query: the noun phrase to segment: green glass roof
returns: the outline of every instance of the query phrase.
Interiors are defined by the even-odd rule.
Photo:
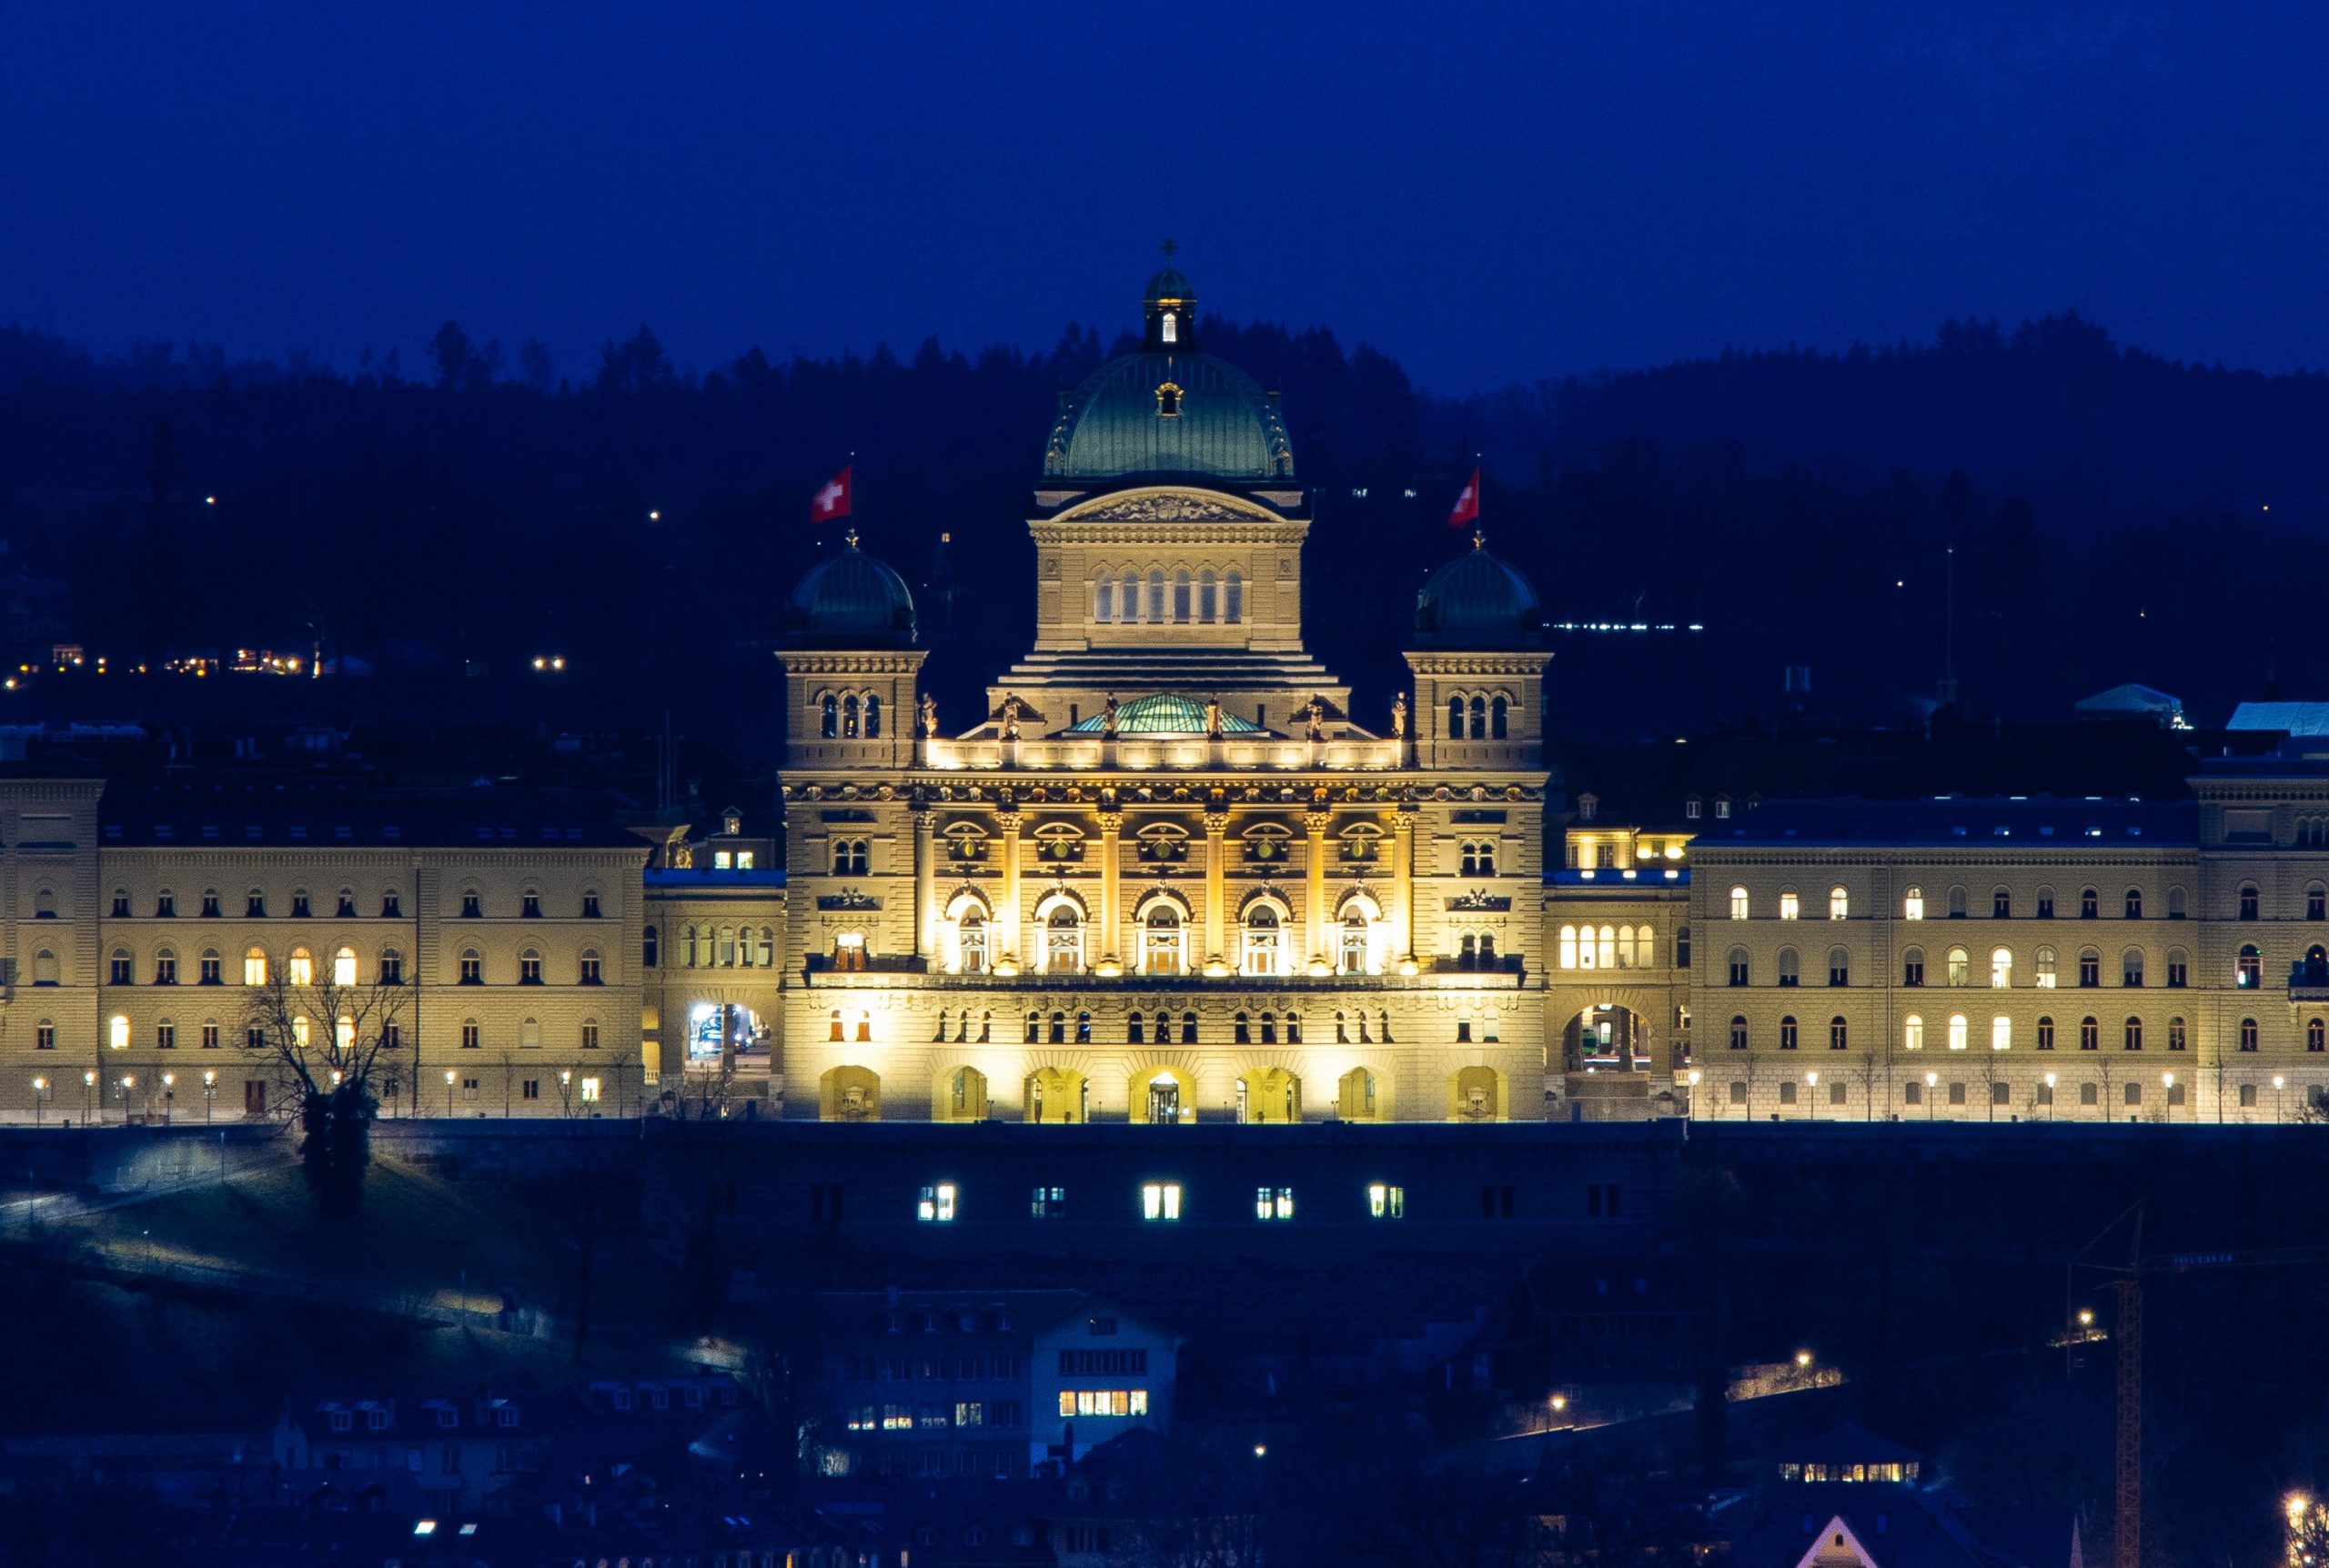
[[[1247,482],[1285,481],[1295,476],[1290,444],[1275,402],[1244,371],[1210,355],[1162,351],[1135,353],[1109,362],[1064,399],[1047,447],[1044,472],[1049,477],[1094,480],[1152,474],[1190,475]]]
[[[1135,699],[1119,705],[1117,716],[1120,734],[1204,736],[1206,732],[1205,704],[1181,694],[1164,693]],[[1224,710],[1221,716],[1221,730],[1225,735],[1245,735],[1264,733],[1257,725]],[[1106,719],[1104,712],[1084,719],[1070,728],[1067,733],[1092,735],[1105,733]]]

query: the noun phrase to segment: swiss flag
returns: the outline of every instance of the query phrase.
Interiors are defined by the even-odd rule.
[[[812,498],[812,522],[823,522],[850,516],[852,511],[852,467],[846,466]]]
[[[1479,469],[1476,468],[1457,499],[1448,520],[1448,527],[1460,528],[1477,521],[1479,515]]]

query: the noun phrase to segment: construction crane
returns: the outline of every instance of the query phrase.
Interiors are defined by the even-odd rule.
[[[2329,1261],[2329,1246],[2310,1246],[2146,1255],[2142,1250],[2144,1206],[2139,1200],[2070,1260],[2070,1287],[2074,1292],[2077,1270],[2083,1268],[2105,1273],[2118,1305],[2112,1334],[2115,1342],[2115,1389],[2114,1504],[2112,1568],[2141,1568],[2142,1409],[2142,1319],[2144,1282],[2158,1275],[2218,1268],[2317,1264]],[[2082,1261],[2122,1225],[2130,1231],[2124,1263],[2091,1262]]]

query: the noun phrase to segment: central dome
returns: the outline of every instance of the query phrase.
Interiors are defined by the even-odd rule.
[[[1295,476],[1290,445],[1275,396],[1229,362],[1195,350],[1195,297],[1185,276],[1169,265],[1151,279],[1144,296],[1144,337],[1143,350],[1110,361],[1062,399],[1046,450],[1044,473],[1048,479],[1109,481],[1152,476],[1184,476],[1237,483],[1290,481]]]

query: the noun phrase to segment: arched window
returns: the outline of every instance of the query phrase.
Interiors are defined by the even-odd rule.
[[[1177,311],[1166,310],[1160,313],[1160,341],[1166,345],[1177,344]]]
[[[2253,943],[2242,945],[2237,957],[2236,985],[2243,989],[2253,989],[2261,982],[2261,950]]]
[[[1743,886],[1733,886],[1729,894],[1729,918],[1735,920],[1743,920],[1749,918],[1749,892]]]
[[[1749,985],[1749,962],[1748,951],[1743,948],[1733,948],[1729,952],[1728,961],[1728,983],[1735,988]]]
[[[2123,1049],[2132,1052],[2142,1050],[2142,1025],[2140,1018],[2130,1016],[2125,1020],[2122,1029]]]
[[[1094,606],[1094,618],[1096,622],[1108,623],[1114,619],[1115,597],[1114,577],[1103,576],[1095,584]]]
[[[2131,988],[2141,987],[2144,982],[2144,956],[2140,949],[2129,949],[2122,955],[2122,986]]]
[[[1850,957],[1847,950],[1838,947],[1830,950],[1828,962],[1828,982],[1830,987],[1842,987],[1850,984]]]
[[[2325,1026],[2323,1019],[2316,1017],[2308,1020],[2306,1027],[2306,1048],[2309,1053],[2321,1053],[2329,1050],[2329,1026]]]
[[[2143,900],[2141,889],[2130,888],[2124,895],[2124,917],[2131,920],[2142,919]]]
[[[1154,624],[1161,624],[1166,620],[1166,586],[1164,575],[1161,568],[1151,568],[1147,579],[1147,600],[1145,619]]]
[[[2078,968],[2077,983],[2082,989],[2092,988],[2100,985],[2100,955],[2093,948],[2082,949],[2078,956]]]
[[[2245,883],[2239,888],[2237,897],[2237,919],[2243,920],[2254,920],[2260,918],[2261,895],[2257,887],[2252,883]]]
[[[988,931],[984,910],[973,902],[964,907],[956,921],[956,932],[959,973],[984,973],[988,967]]]
[[[2167,906],[2168,919],[2178,920],[2186,918],[2187,907],[2185,890],[2180,886],[2173,886],[2168,890]]]
[[[303,947],[295,947],[291,951],[287,968],[287,979],[289,985],[305,986],[314,984],[314,961],[311,954]]]
[[[1903,1025],[1903,1048],[1907,1050],[1921,1050],[1923,1044],[1923,1025],[1921,1016],[1910,1015],[1905,1018]]]
[[[1199,1043],[1199,1030],[1197,1014],[1192,1010],[1183,1012],[1181,1022],[1181,1044],[1193,1045]],[[1160,1022],[1160,1038],[1163,1032],[1163,1026]]]
[[[863,717],[863,732],[866,738],[872,739],[880,738],[882,734],[882,706],[880,697],[870,694],[864,698]]]
[[[1281,944],[1281,918],[1278,910],[1269,903],[1256,902],[1247,912],[1243,922],[1240,970],[1249,976],[1274,976],[1280,973]]]
[[[1842,920],[1849,918],[1849,891],[1842,886],[1831,887],[1829,898],[1829,918],[1832,920]]]
[[[2001,1051],[2010,1050],[2011,1043],[2011,1023],[2010,1018],[2000,1015],[1993,1017],[1991,1033],[1991,1045],[1992,1050]]]
[[[1219,594],[1216,576],[1211,568],[1205,568],[1199,573],[1197,589],[1197,620],[1209,625],[1219,619]]]
[[[1225,572],[1224,584],[1225,620],[1233,624],[1241,622],[1243,618],[1243,581],[1241,573],[1237,568],[1232,568]]]
[[[2096,889],[2090,887],[2082,890],[2080,896],[2080,919],[2094,919],[2099,917],[2099,894]]]
[[[1921,887],[1911,886],[1905,890],[1903,900],[1903,919],[1909,920],[1921,920],[1924,917],[1924,898]]]
[[[2035,1048],[2041,1051],[2052,1052],[2055,1048],[2055,1023],[2051,1016],[2042,1016],[2036,1022]]]
[[[1796,950],[1791,948],[1782,948],[1777,955],[1777,983],[1783,988],[1796,986],[1800,981],[1800,960]]]
[[[1485,700],[1482,697],[1475,696],[1470,699],[1469,708],[1470,723],[1469,739],[1483,739],[1487,738],[1487,732]]]
[[[2080,1024],[2080,1050],[2084,1051],[2099,1050],[2099,1020],[2092,1015],[2082,1018]]]
[[[1122,575],[1117,608],[1116,618],[1119,622],[1131,623],[1139,621],[1139,601],[1140,579],[1137,572],[1128,569]]]
[[[821,703],[821,734],[823,739],[835,739],[839,736],[840,710],[838,698],[831,693],[822,697]]]
[[[467,949],[459,955],[458,976],[459,983],[466,985],[482,984],[482,964],[481,956],[476,949]]]
[[[2036,950],[2034,957],[2034,984],[2041,989],[2055,989],[2057,981],[2057,960],[2055,950],[2049,946],[2042,946]]]
[[[1160,898],[1149,909],[1143,920],[1142,972],[1155,975],[1178,975],[1186,972],[1185,933],[1182,910],[1169,900]]]
[[[1045,971],[1052,973],[1077,973],[1082,971],[1084,960],[1084,934],[1082,914],[1076,907],[1063,900],[1050,911],[1045,923]]]
[[[1371,924],[1364,910],[1352,906],[1344,915],[1341,930],[1340,969],[1346,974],[1364,973],[1367,970],[1371,939]]]
[[[265,986],[267,982],[267,959],[264,950],[255,946],[247,950],[243,967],[243,983],[247,986]]]
[[[855,694],[846,694],[842,700],[842,739],[856,739],[859,733],[859,700]]]
[[[355,986],[358,982],[358,966],[357,956],[352,947],[343,946],[335,952],[332,971],[332,983],[336,986]]]
[[[2238,1034],[2238,1049],[2241,1052],[2253,1053],[2259,1050],[2259,1024],[2253,1017],[2244,1017],[2240,1020]]]
[[[1448,699],[1447,733],[1449,739],[1459,739],[1464,738],[1464,703],[1460,695]]]
[[[2012,958],[2010,949],[2000,947],[1993,950],[1991,959],[1991,984],[1993,989],[2003,989],[2011,986]]]
[[[1798,1021],[1794,1016],[1789,1015],[1780,1019],[1779,1035],[1779,1049],[1785,1050],[1797,1050],[1799,1044],[1799,1030]]]
[[[539,950],[529,948],[520,951],[519,962],[519,983],[525,985],[539,985],[543,983],[542,958]]]
[[[1737,1050],[1746,1050],[1749,1043],[1748,1022],[1743,1015],[1734,1015],[1729,1023],[1729,1049]]]
[[[1783,920],[1794,920],[1800,918],[1800,897],[1793,889],[1785,889],[1780,891],[1779,901],[1779,918]]]
[[[1173,618],[1175,623],[1186,624],[1192,619],[1193,612],[1192,578],[1185,568],[1176,571],[1174,581]]]
[[[1496,739],[1504,739],[1507,738],[1508,723],[1508,703],[1506,698],[1500,695],[1491,699],[1489,719],[1490,717],[1489,738]]]
[[[1965,1050],[1968,1044],[1968,1021],[1964,1015],[1951,1015],[1948,1020],[1948,1049],[1951,1050]]]
[[[1902,955],[1902,985],[1913,987],[1923,985],[1925,977],[1925,960],[1922,949],[1911,947],[1904,950]]]
[[[1970,956],[1966,949],[1954,947],[1948,950],[1946,957],[1948,985],[1961,988],[1970,983]]]
[[[1848,1049],[1848,1025],[1843,1016],[1836,1015],[1831,1018],[1830,1028],[1830,1050],[1841,1051]]]

